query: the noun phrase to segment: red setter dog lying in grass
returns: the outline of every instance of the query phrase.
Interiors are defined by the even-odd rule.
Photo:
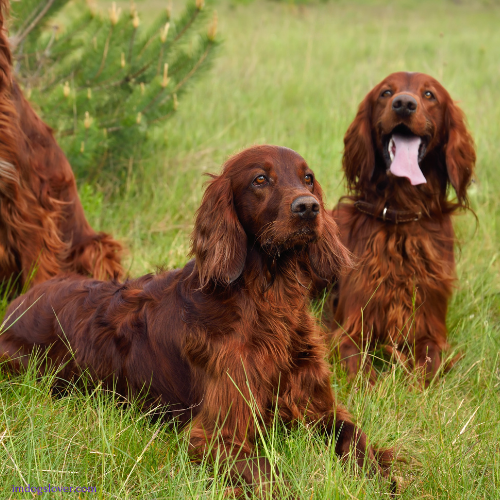
[[[31,270],[36,267],[35,283],[44,281],[62,272],[75,272],[93,276],[100,279],[120,277],[123,273],[120,263],[121,245],[105,233],[96,233],[87,222],[78,196],[74,175],[66,158],[53,137],[52,131],[35,113],[12,76],[12,62],[9,44],[4,28],[4,13],[8,2],[0,1],[0,243],[0,281],[18,277],[22,272],[22,283],[28,281]]]
[[[351,451],[361,466],[366,460],[371,470],[384,473],[392,452],[378,452],[367,444],[366,435],[353,424],[348,413],[335,403],[329,379],[329,367],[324,360],[326,348],[308,307],[308,290],[301,282],[313,273],[331,277],[349,262],[349,255],[339,241],[337,224],[323,206],[321,189],[303,158],[289,149],[270,146],[256,146],[229,158],[220,176],[212,178],[198,210],[192,237],[192,260],[184,268],[143,277],[122,284],[97,281],[76,276],[57,278],[36,286],[13,302],[6,315],[11,326],[0,336],[0,353],[18,367],[28,362],[27,355],[37,348],[46,349],[49,361],[62,366],[59,376],[67,380],[84,370],[122,394],[137,394],[147,386],[149,402],[162,402],[181,423],[193,420],[190,438],[192,454],[198,458],[205,453],[236,460],[231,474],[249,485],[261,482],[267,492],[274,471],[267,459],[251,456],[257,433],[254,410],[268,427],[276,410],[286,424],[300,419],[314,424],[335,442],[335,451],[342,457]]]
[[[447,347],[446,313],[455,278],[454,245],[455,239],[451,216],[457,209],[468,207],[466,190],[473,174],[476,156],[473,141],[465,126],[463,114],[440,83],[426,74],[401,72],[389,75],[366,96],[346,134],[343,167],[351,195],[342,198],[333,213],[339,227],[343,244],[358,258],[357,266],[339,279],[337,291],[333,338],[338,341],[341,356],[350,375],[354,376],[363,364],[362,350],[382,346],[393,355],[424,371],[427,383],[434,377],[441,364],[441,351]],[[376,375],[368,358],[363,366],[373,382]],[[450,183],[456,192],[457,202],[449,201],[447,196]]]

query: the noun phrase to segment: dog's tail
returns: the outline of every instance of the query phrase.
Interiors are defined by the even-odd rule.
[[[89,275],[98,280],[118,280],[123,279],[125,272],[120,263],[123,252],[123,246],[108,234],[103,232],[94,233],[85,221],[86,228],[93,233],[83,238],[77,244],[73,244],[66,259],[69,265],[64,269],[68,272]],[[75,227],[75,231],[84,229]]]

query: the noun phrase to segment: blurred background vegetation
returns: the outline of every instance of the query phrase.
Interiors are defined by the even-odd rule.
[[[110,183],[104,175],[94,175],[91,180],[77,172],[86,208],[94,225],[112,232],[123,239],[130,249],[129,266],[133,274],[148,272],[157,265],[175,267],[185,263],[193,214],[200,200],[205,171],[217,172],[227,155],[252,144],[265,142],[290,146],[308,160],[326,191],[330,207],[344,191],[340,166],[343,135],[354,115],[358,104],[371,87],[392,71],[410,70],[427,72],[441,81],[465,110],[478,147],[478,181],[472,188],[473,205],[480,218],[484,205],[489,226],[484,235],[486,243],[477,251],[491,256],[498,241],[498,219],[489,194],[495,190],[490,177],[498,149],[497,138],[500,108],[493,104],[500,83],[497,46],[500,40],[498,3],[471,0],[458,3],[450,0],[395,3],[373,0],[314,2],[306,6],[266,0],[255,0],[248,5],[236,0],[219,0],[205,6],[218,12],[221,47],[210,70],[179,100],[175,118],[147,127],[145,133],[150,139],[132,164],[126,156],[143,135],[116,145],[129,151],[123,157],[121,177]],[[136,3],[143,28],[150,26],[169,4],[167,0],[144,0]],[[465,243],[479,236],[470,217],[465,216],[459,230]],[[172,19],[183,15],[185,3],[171,4]],[[116,2],[129,24],[130,1]],[[106,17],[113,2],[104,1],[97,5]],[[209,27],[212,19],[211,11],[205,18]],[[84,172],[96,167],[81,165]],[[75,140],[76,155],[81,141]],[[87,99],[83,88],[81,99]],[[62,85],[57,90],[62,96]],[[135,120],[135,111],[129,114]]]
[[[498,198],[500,153],[500,5],[498,1],[467,0],[432,0],[390,2],[381,0],[319,1],[217,0],[209,4],[195,47],[202,47],[216,8],[221,46],[211,68],[181,99],[171,119],[150,124],[147,117],[112,147],[121,160],[95,171],[98,161],[78,159],[87,95],[85,75],[100,65],[101,57],[54,77],[50,60],[44,65],[48,74],[23,83],[43,116],[58,132],[58,139],[71,157],[79,180],[80,194],[92,226],[112,233],[129,247],[127,264],[132,276],[152,271],[156,266],[177,267],[186,263],[194,213],[200,202],[206,172],[217,172],[228,155],[257,142],[290,146],[306,158],[326,193],[327,206],[332,207],[344,191],[341,170],[342,139],[360,101],[376,83],[393,71],[422,71],[439,79],[465,111],[478,151],[476,182],[469,191],[478,224],[470,212],[454,218],[460,244],[457,255],[459,281],[448,314],[449,343],[466,356],[427,391],[420,390],[402,368],[390,363],[373,390],[361,378],[350,384],[336,361],[332,381],[338,396],[377,444],[402,449],[410,463],[396,465],[394,474],[402,478],[399,499],[500,499],[500,203]],[[68,474],[99,487],[100,498],[226,498],[217,469],[190,465],[183,434],[156,425],[98,392],[51,399],[49,384],[32,372],[13,381],[1,374],[0,465],[0,488],[7,498],[12,484],[22,484],[16,464],[27,481],[69,485]],[[389,489],[385,483],[345,469],[310,429],[300,428],[289,433],[277,428],[269,436],[272,458],[286,475],[297,499],[389,499]],[[136,3],[142,31],[163,25],[165,8],[170,7],[173,21],[193,9],[181,1],[145,0]],[[56,16],[60,40],[72,34],[76,3],[70,0]],[[100,51],[108,34],[110,1],[100,1],[96,7],[103,15]],[[79,113],[74,137],[63,135],[73,122],[64,122],[74,101]],[[130,2],[121,0],[123,33],[131,33]],[[89,108],[97,145],[104,125],[97,109]],[[83,34],[75,36],[76,52],[92,49],[92,37]],[[110,70],[121,72],[121,55],[118,51],[110,62]],[[51,20],[38,35],[46,44],[52,35]],[[93,90],[96,100],[114,99],[113,92]],[[130,123],[137,119],[137,108],[124,105]],[[47,81],[47,100],[37,88],[32,82]],[[152,75],[151,89],[161,86],[162,72]],[[180,81],[172,75],[166,94]],[[125,89],[123,99],[141,98]],[[63,97],[65,81],[69,81],[70,97]],[[131,148],[145,141],[138,156]],[[127,70],[128,35],[124,37]],[[69,53],[61,58],[74,64]]]

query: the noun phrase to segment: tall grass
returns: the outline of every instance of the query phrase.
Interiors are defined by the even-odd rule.
[[[217,172],[227,155],[254,143],[282,144],[297,150],[309,162],[326,193],[329,207],[344,193],[340,169],[342,137],[362,98],[375,83],[394,70],[426,71],[440,80],[465,111],[478,148],[477,181],[470,189],[471,203],[479,222],[468,212],[454,219],[461,246],[457,253],[459,282],[447,316],[452,348],[464,352],[463,360],[425,391],[398,364],[387,362],[382,375],[373,390],[362,377],[350,384],[337,361],[333,365],[332,383],[340,401],[344,403],[376,444],[397,447],[409,460],[394,466],[394,475],[401,478],[398,498],[500,499],[500,258],[500,214],[498,170],[500,161],[500,8],[497,2],[463,1],[382,2],[369,0],[356,2],[338,1],[299,7],[266,1],[218,3],[220,30],[226,40],[212,74],[185,98],[176,118],[156,133],[168,136],[168,151],[151,151],[151,157],[136,166],[118,195],[98,185],[82,186],[80,192],[91,223],[124,239],[129,248],[128,265],[132,276],[150,271],[157,265],[173,267],[185,264],[194,212],[201,199],[204,172]],[[33,498],[12,493],[12,485],[96,485],[98,498],[222,498],[229,494],[224,468],[190,464],[185,433],[161,424],[102,390],[78,387],[56,398],[50,394],[50,377],[39,377],[34,367],[18,377],[0,374],[0,497],[5,498]],[[389,484],[342,465],[312,429],[302,427],[287,432],[278,424],[260,444],[259,451],[269,455],[289,481],[291,492],[302,499],[376,499],[389,497]],[[160,7],[160,0],[145,0],[144,6]],[[70,494],[51,494],[62,499]]]

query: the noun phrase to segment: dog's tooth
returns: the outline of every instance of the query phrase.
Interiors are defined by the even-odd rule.
[[[391,138],[388,145],[388,150],[391,161],[391,163],[394,159],[394,155],[393,150],[394,141],[392,137]]]

